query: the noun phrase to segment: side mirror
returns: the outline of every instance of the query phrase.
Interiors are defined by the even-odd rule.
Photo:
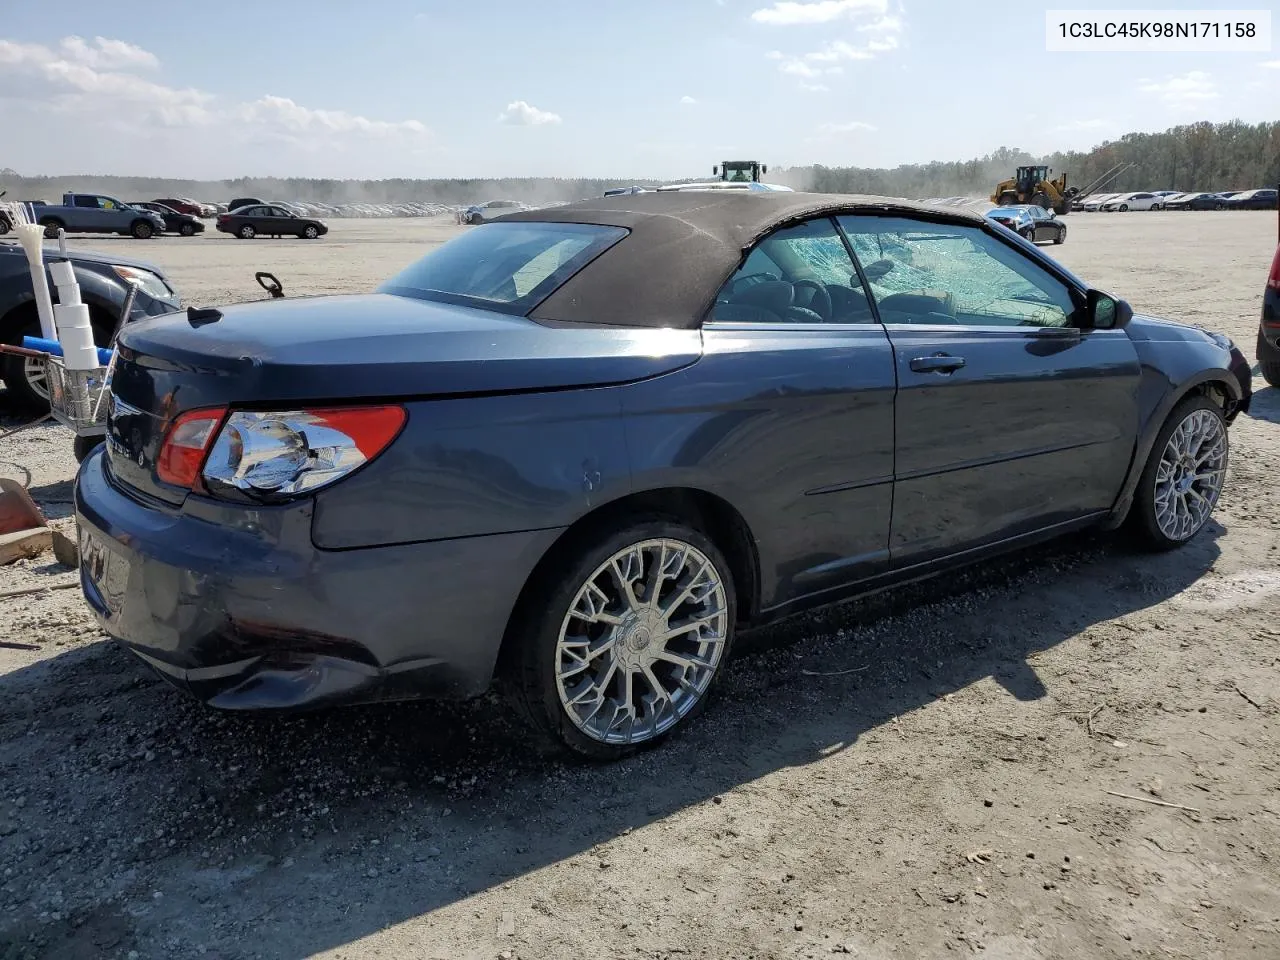
[[[718,176],[719,169],[718,165],[714,165],[716,166],[713,166],[713,176]]]
[[[761,168],[761,172],[762,174],[766,174],[768,173],[768,169],[767,165],[762,164]]]
[[[1117,298],[1096,289],[1090,289],[1087,294],[1087,304],[1088,326],[1092,329],[1118,329],[1124,327],[1133,316],[1132,308],[1125,300]]]

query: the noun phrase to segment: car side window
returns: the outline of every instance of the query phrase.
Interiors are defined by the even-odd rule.
[[[759,241],[732,276],[722,285],[707,320],[737,323],[873,323],[874,316],[849,254],[832,219],[824,217],[776,230]]]
[[[931,222],[900,217],[846,216],[838,218],[866,276],[883,324],[956,324],[972,326],[1011,326],[1064,327],[1078,325],[1085,309],[1084,298],[1016,249],[975,226]]]

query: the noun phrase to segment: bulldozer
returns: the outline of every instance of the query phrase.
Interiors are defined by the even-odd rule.
[[[1069,213],[1071,199],[1078,193],[1078,187],[1067,188],[1065,171],[1055,180],[1049,180],[1053,170],[1045,166],[1021,166],[1016,169],[1015,177],[1004,180],[997,184],[990,198],[992,203],[1004,206],[1019,204],[1035,204],[1047,210],[1052,208],[1059,216]]]
[[[713,168],[713,175],[725,182],[759,182],[762,174],[767,174],[768,169],[766,165],[754,160],[742,160],[736,161],[728,160]]]

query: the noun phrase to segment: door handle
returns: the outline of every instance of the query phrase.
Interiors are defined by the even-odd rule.
[[[966,360],[962,357],[942,353],[931,356],[914,358],[909,361],[909,366],[912,371],[922,373],[930,372],[943,373],[950,373],[965,366]]]

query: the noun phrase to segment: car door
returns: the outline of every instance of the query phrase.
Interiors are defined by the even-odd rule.
[[[1032,220],[1033,230],[1032,239],[1037,242],[1052,239],[1054,235],[1048,213],[1042,208],[1036,205],[1032,205],[1027,210]]]
[[[1081,329],[1086,312],[1084,293],[1037,258],[978,225],[932,222],[905,217],[864,215],[839,218],[868,278],[876,307],[893,349],[898,376],[893,514],[890,548],[893,565],[904,567],[1037,530],[1065,525],[1110,509],[1127,473],[1137,435],[1140,364],[1125,331]]]
[[[886,569],[892,494],[895,373],[892,349],[855,277],[853,263],[831,218],[823,217],[775,231],[760,241],[722,288],[703,327],[704,352],[695,378],[642,385],[636,392],[670,416],[627,418],[631,451],[657,450],[689,472],[707,471],[706,483],[725,484],[726,497],[739,504],[757,540],[763,606],[777,607],[836,588]],[[684,435],[673,434],[673,423],[693,423]],[[694,475],[680,482],[700,483]]]
[[[271,207],[270,210],[272,226],[270,232],[281,235],[298,235],[300,231],[300,220],[289,211],[280,207]]]

